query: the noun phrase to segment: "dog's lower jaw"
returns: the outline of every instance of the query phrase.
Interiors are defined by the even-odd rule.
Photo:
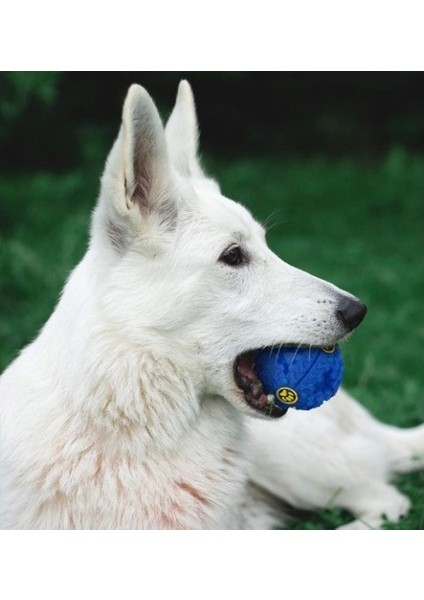
[[[253,402],[246,398],[246,393],[236,385],[232,372],[222,378],[224,382],[221,388],[216,387],[205,396],[223,399],[234,409],[241,419],[245,416],[269,420],[273,420],[284,415],[288,411],[284,411],[277,408],[278,412],[273,410],[271,402],[267,403],[267,407],[255,407]]]

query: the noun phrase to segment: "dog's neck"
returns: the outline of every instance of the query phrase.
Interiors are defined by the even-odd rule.
[[[201,406],[195,372],[176,350],[170,357],[165,351],[165,345],[153,332],[146,329],[143,344],[135,344],[124,336],[112,324],[105,325],[92,299],[96,295],[90,292],[97,282],[87,278],[87,270],[82,262],[72,274],[54,314],[44,328],[41,338],[50,348],[49,356],[54,357],[56,376],[62,387],[66,389],[67,402],[99,428],[110,434],[126,432],[130,435],[144,436],[144,446],[170,451],[196,422]]]

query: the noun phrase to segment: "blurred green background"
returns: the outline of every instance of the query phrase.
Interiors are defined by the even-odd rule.
[[[0,74],[0,368],[4,369],[22,347],[33,338],[52,310],[69,271],[84,254],[90,215],[96,198],[103,162],[119,127],[122,103],[131,82],[144,84],[156,101],[165,119],[172,107],[179,79],[188,78],[194,88],[200,122],[203,163],[220,182],[225,194],[247,205],[258,219],[269,224],[268,244],[285,260],[351,291],[366,302],[370,310],[364,323],[344,347],[346,366],[345,384],[376,417],[395,425],[410,426],[424,421],[423,318],[424,296],[424,77],[422,73],[370,73],[134,72],[96,73],[19,72]],[[424,482],[422,472],[398,478],[397,483],[413,500],[412,512],[396,526],[387,523],[387,528],[424,529]],[[351,518],[339,511],[325,509],[317,515],[306,515],[292,526],[313,529],[332,528]]]

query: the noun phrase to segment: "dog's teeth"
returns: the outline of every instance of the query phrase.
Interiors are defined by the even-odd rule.
[[[270,403],[270,404],[274,402],[275,398],[276,397],[272,394],[268,394],[267,397],[268,403]]]

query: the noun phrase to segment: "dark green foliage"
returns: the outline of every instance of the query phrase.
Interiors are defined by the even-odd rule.
[[[192,83],[195,92],[202,132],[203,149],[215,155],[236,158],[247,155],[286,154],[290,156],[321,153],[348,156],[374,157],[387,152],[392,145],[401,145],[411,150],[421,150],[424,146],[424,75],[420,72],[358,72],[70,72],[54,73],[36,72],[0,73],[0,152],[2,169],[32,168],[61,169],[80,164],[88,142],[91,157],[99,157],[98,149],[105,143],[110,144],[117,130],[123,99],[130,84],[135,82],[144,85],[156,100],[165,117],[172,107],[178,82],[183,77]]]

